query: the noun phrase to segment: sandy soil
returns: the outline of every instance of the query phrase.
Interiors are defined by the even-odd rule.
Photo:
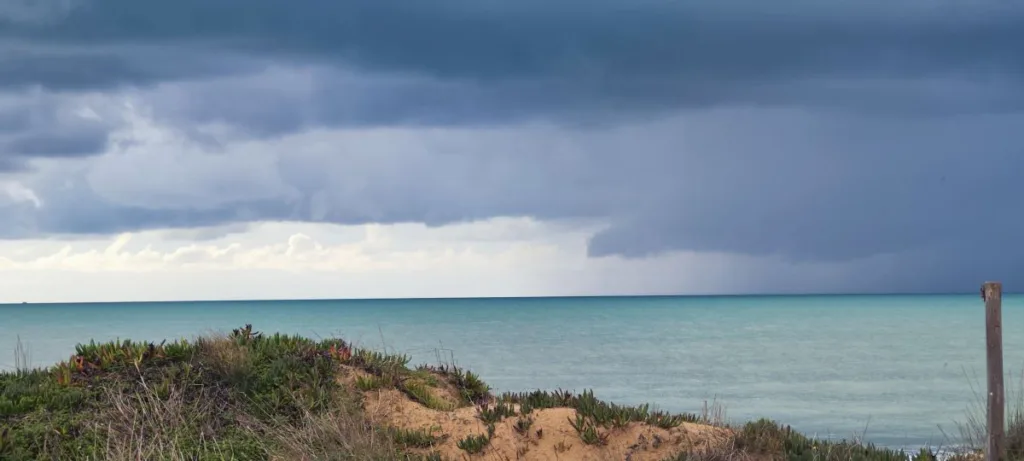
[[[382,389],[364,393],[366,411],[372,419],[397,428],[433,430],[433,434],[444,434],[448,436],[435,450],[451,460],[532,460],[599,461],[618,460],[641,461],[659,461],[685,450],[700,450],[723,443],[728,439],[729,434],[727,429],[704,425],[686,423],[679,427],[667,430],[640,423],[634,423],[624,428],[607,430],[607,444],[602,447],[584,444],[568,420],[576,416],[573,408],[536,409],[532,414],[534,422],[526,433],[520,433],[515,430],[516,417],[507,418],[496,425],[493,438],[483,453],[471,456],[457,447],[457,442],[470,435],[487,434],[486,426],[478,419],[476,407],[459,408],[453,411],[440,411],[427,408],[395,389]],[[434,389],[439,397],[454,398],[448,389]]]

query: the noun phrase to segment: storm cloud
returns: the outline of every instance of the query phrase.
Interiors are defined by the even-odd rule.
[[[107,148],[108,135],[118,122],[114,120],[105,120],[97,113],[88,109],[83,98],[65,97],[33,91],[12,95],[0,95],[0,172],[25,168],[28,160],[35,158],[79,157],[100,154]]]
[[[988,0],[966,4],[950,0],[934,2],[816,2],[785,0],[768,5],[747,1],[628,2],[613,0],[594,2],[483,2],[460,0],[417,3],[372,0],[320,1],[299,5],[279,0],[187,0],[159,6],[126,0],[53,2],[32,14],[10,14],[0,30],[9,54],[0,82],[10,85],[42,85],[48,88],[75,88],[148,83],[245,73],[270,62],[342,67],[374,74],[409,76],[501,94],[480,102],[493,109],[514,101],[539,105],[536,110],[591,110],[596,106],[668,108],[720,104],[845,104],[908,108],[921,104],[923,88],[909,89],[904,83],[923,79],[960,80],[981,86],[1002,85],[1012,90],[1010,101],[989,97],[991,104],[1019,108],[1024,61],[1018,44],[1024,42],[1024,7],[1010,2]],[[975,104],[933,86],[926,110],[935,111],[945,100],[948,110],[977,110]],[[864,90],[877,86],[889,92],[870,99]]]
[[[600,221],[606,225],[590,239],[589,256],[641,258],[676,251],[719,252],[806,262],[852,262],[889,255],[901,275],[889,285],[851,283],[851,291],[906,288],[904,277],[924,291],[959,289],[991,274],[1023,282],[1024,220],[1017,212],[1024,162],[1024,7],[1010,2],[857,2],[635,1],[489,2],[454,0],[423,3],[376,1],[313,2],[194,0],[162,4],[85,0],[0,9],[0,173],[39,196],[42,206],[24,200],[0,202],[0,235],[10,238],[220,225],[266,220],[445,224],[501,216],[528,216],[547,221]],[[980,224],[995,215],[999,225]]]

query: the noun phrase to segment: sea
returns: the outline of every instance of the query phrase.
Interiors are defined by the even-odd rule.
[[[625,404],[651,403],[653,407],[678,412],[700,412],[706,404],[723,408],[728,421],[737,422],[770,417],[815,437],[864,439],[877,445],[913,449],[920,446],[947,447],[958,443],[958,427],[973,410],[980,418],[985,395],[985,307],[978,294],[966,295],[896,295],[608,297],[185,302],[0,305],[0,352],[0,367],[12,370],[18,341],[34,366],[48,366],[69,357],[77,343],[118,339],[156,341],[223,332],[250,322],[258,331],[300,334],[315,338],[340,337],[365,347],[410,355],[414,364],[455,363],[476,372],[498,392],[542,389],[593,390],[599,398]],[[1024,368],[1024,296],[1006,295],[1003,300],[1004,359],[1009,402],[1019,399]]]

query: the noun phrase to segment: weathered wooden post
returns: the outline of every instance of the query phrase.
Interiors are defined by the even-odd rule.
[[[982,293],[985,304],[986,320],[987,368],[988,393],[987,424],[988,433],[986,455],[986,461],[1003,461],[1005,444],[1004,446],[1005,402],[1003,364],[1001,318],[1001,305],[1002,289],[1001,282],[985,282],[982,288]]]

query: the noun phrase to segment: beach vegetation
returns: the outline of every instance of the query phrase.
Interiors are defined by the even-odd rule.
[[[734,435],[730,441],[707,449],[680,453],[666,461],[709,461],[732,460],[805,461],[936,461],[936,456],[930,449],[923,449],[910,453],[900,450],[880,447],[854,440],[844,440],[834,441],[814,439],[801,434],[789,427],[767,419],[761,419],[735,428]]]
[[[342,340],[314,341],[303,337],[278,334],[266,335],[246,325],[226,335],[158,343],[123,341],[80,344],[69,359],[46,369],[0,373],[0,459],[12,461],[54,459],[110,460],[147,459],[247,459],[420,459],[430,454],[406,453],[406,447],[430,447],[442,437],[431,433],[376,428],[361,408],[357,393],[348,391],[338,378],[340,366],[352,366],[367,374],[359,388],[382,387],[386,378],[407,375],[408,357],[354,349]]]
[[[534,420],[531,416],[522,416],[518,417],[514,426],[514,430],[519,434],[524,436],[528,434],[530,429],[533,424]]]
[[[568,418],[571,425],[585,444],[592,445],[605,445],[607,442],[607,434],[599,431],[593,420],[584,416],[583,414],[577,413],[575,419]]]
[[[454,409],[455,405],[436,395],[430,386],[422,382],[414,380],[403,381],[398,388],[411,398],[429,409],[444,411],[449,411]]]
[[[478,407],[478,418],[486,424],[495,424],[508,417],[516,416],[517,412],[515,408],[512,404],[499,400],[492,405],[482,405]]]
[[[448,434],[438,434],[434,432],[441,429],[434,427],[427,429],[408,429],[389,427],[386,430],[391,439],[403,447],[425,449],[434,447],[441,443],[448,438]]]
[[[491,398],[490,387],[479,378],[476,374],[458,367],[453,364],[442,364],[438,366],[426,367],[421,368],[443,377],[457,390],[464,405],[478,405],[486,403]]]
[[[490,443],[495,431],[495,425],[487,425],[487,434],[482,434],[470,435],[458,441],[457,447],[469,454],[479,454],[483,452]]]
[[[69,359],[43,370],[20,366],[12,372],[0,372],[0,459],[7,461],[66,459],[97,460],[374,460],[406,460],[488,455],[516,456],[554,430],[544,412],[569,413],[568,422],[582,443],[576,446],[561,439],[551,444],[552,455],[569,451],[606,450],[619,446],[626,428],[641,424],[653,431],[648,446],[660,453],[682,446],[678,435],[691,430],[717,434],[699,445],[688,445],[671,459],[696,461],[729,460],[885,461],[909,459],[905,453],[856,441],[815,440],[768,419],[730,427],[706,408],[703,415],[652,410],[649,405],[620,405],[599,400],[591,389],[578,393],[563,390],[494,394],[478,375],[450,364],[409,369],[410,357],[358,348],[340,339],[312,340],[298,336],[262,333],[248,324],[227,334],[159,343],[119,341],[78,345]],[[477,419],[487,432],[455,439],[440,425],[403,425],[400,419],[382,420],[366,406],[372,401],[379,411],[397,400],[440,414],[475,405]],[[1009,460],[1017,460],[1024,441],[1024,427],[1019,409],[1011,411],[1008,432]],[[498,425],[517,435],[516,453],[504,454],[493,443]],[[935,460],[933,452],[925,450],[908,457],[915,461]],[[452,413],[432,420],[441,425]]]
[[[384,384],[383,380],[373,375],[369,375],[365,376],[357,376],[355,379],[355,384],[358,389],[365,392],[383,388]]]
[[[974,399],[966,410],[965,418],[957,424],[956,431],[958,437],[957,456],[967,459],[980,456],[987,443],[987,393],[979,386],[977,375],[968,380],[974,395]],[[1016,381],[1011,380],[1006,389],[1006,421],[1004,426],[1006,459],[1012,461],[1024,461],[1024,371]]]

